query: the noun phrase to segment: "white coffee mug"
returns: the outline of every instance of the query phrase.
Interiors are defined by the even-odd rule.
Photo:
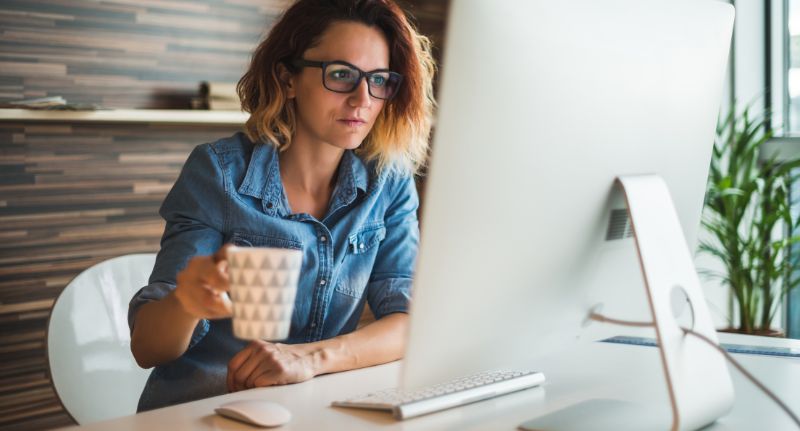
[[[302,258],[302,251],[293,249],[252,247],[234,247],[227,248],[228,272],[230,283],[230,294],[233,306],[233,333],[238,338],[252,340],[256,339],[277,341],[288,339]]]

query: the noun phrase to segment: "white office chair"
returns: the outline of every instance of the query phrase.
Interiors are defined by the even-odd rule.
[[[155,262],[155,254],[133,254],[113,258],[94,265],[81,273],[67,285],[54,304],[48,324],[47,337],[48,366],[55,391],[66,410],[79,425],[132,414],[136,412],[138,400],[150,371],[141,369],[136,363],[130,351],[130,336],[127,320],[128,302],[136,291],[146,284]]]

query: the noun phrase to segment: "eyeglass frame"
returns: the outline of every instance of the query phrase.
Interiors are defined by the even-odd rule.
[[[309,67],[313,67],[322,69],[322,81],[324,88],[330,91],[342,94],[351,93],[357,89],[363,78],[367,78],[367,84],[369,96],[382,100],[392,100],[397,94],[397,90],[388,98],[384,98],[377,96],[372,93],[372,88],[369,83],[369,79],[373,75],[379,73],[384,73],[388,72],[390,76],[397,76],[397,87],[399,90],[404,78],[402,74],[386,69],[378,69],[367,72],[363,71],[356,66],[342,60],[326,61],[315,61],[299,58],[291,61],[291,65],[297,68]],[[343,65],[351,68],[358,72],[359,75],[352,88],[348,91],[335,90],[328,87],[325,81],[325,73],[328,66],[333,64]]]

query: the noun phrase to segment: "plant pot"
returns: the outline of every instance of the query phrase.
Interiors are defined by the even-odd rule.
[[[753,335],[760,336],[781,338],[785,338],[786,334],[782,330],[776,329],[769,329],[765,330],[761,329],[757,329],[750,332],[745,331],[739,328],[726,327],[728,328],[717,329],[718,332],[734,333],[738,334]]]

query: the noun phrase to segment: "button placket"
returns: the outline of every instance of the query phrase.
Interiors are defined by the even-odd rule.
[[[322,336],[322,320],[328,305],[326,301],[331,269],[330,266],[333,259],[332,252],[333,244],[326,226],[318,221],[314,220],[316,226],[316,234],[318,242],[317,247],[319,255],[319,277],[318,286],[316,290],[315,299],[316,305],[312,308],[314,311],[311,317],[311,321],[309,325],[309,341],[318,341]]]

